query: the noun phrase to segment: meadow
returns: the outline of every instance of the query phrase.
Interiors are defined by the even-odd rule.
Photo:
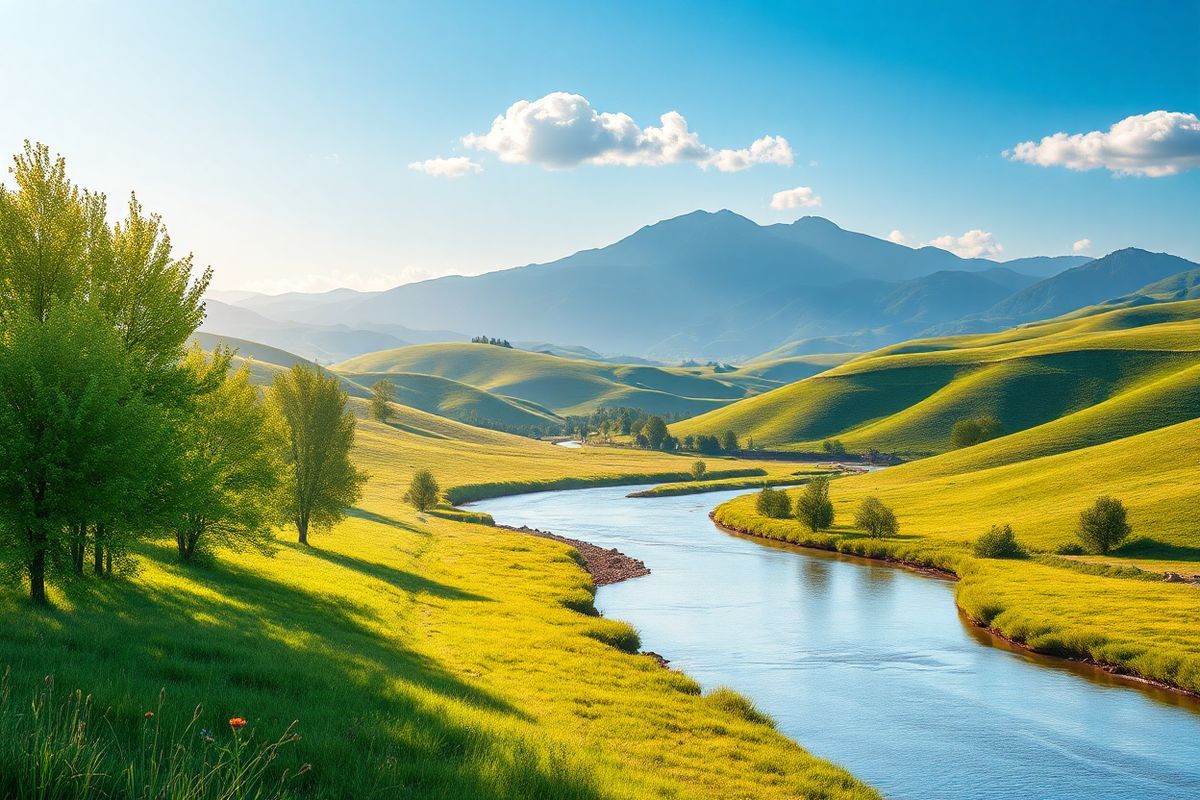
[[[194,566],[180,565],[166,541],[141,545],[138,573],[109,581],[79,580],[51,592],[52,609],[34,610],[14,587],[0,595],[6,625],[0,643],[10,702],[0,706],[0,730],[25,730],[29,699],[53,681],[56,703],[77,688],[92,699],[88,733],[74,738],[75,750],[96,756],[96,775],[76,768],[87,759],[43,764],[42,792],[28,795],[33,767],[13,749],[22,738],[6,736],[0,755],[0,796],[152,796],[132,791],[115,767],[137,761],[149,735],[200,750],[245,742],[247,755],[291,732],[263,773],[261,796],[447,798],[876,797],[873,791],[781,735],[743,698],[724,689],[703,696],[695,682],[637,653],[637,634],[625,624],[593,614],[591,582],[564,545],[489,527],[418,514],[399,501],[413,469],[431,467],[446,487],[486,486],[504,475],[507,489],[546,487],[562,480],[605,482],[677,477],[690,461],[677,456],[601,448],[572,450],[469,427],[415,410],[400,408],[389,425],[360,419],[354,459],[370,476],[362,502],[333,531],[313,533],[313,548],[299,547],[283,529],[275,556],[249,552]],[[229,796],[211,786],[184,796]],[[146,768],[131,780],[138,786],[150,785]],[[249,721],[245,730],[230,730],[233,717]],[[76,791],[87,776],[92,792]]]

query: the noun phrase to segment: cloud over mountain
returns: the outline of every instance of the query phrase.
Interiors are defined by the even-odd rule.
[[[819,207],[822,203],[822,198],[815,193],[811,187],[797,187],[793,189],[780,191],[773,194],[770,207],[776,210],[784,210],[802,207]]]
[[[1105,168],[1119,175],[1158,177],[1174,175],[1186,170],[1200,167],[1200,119],[1195,114],[1158,110],[1146,114],[1130,116],[1112,125],[1109,130],[1070,135],[1062,132],[1043,137],[1040,142],[1026,141],[1003,153],[1008,159],[1042,166],[1060,166],[1079,171]]]
[[[1002,245],[996,242],[993,234],[979,229],[972,229],[959,236],[947,234],[923,243],[913,242],[900,229],[894,229],[888,235],[888,240],[896,244],[918,247],[930,246],[949,251],[962,258],[994,257],[1000,254],[1004,249]]]
[[[495,117],[488,132],[464,136],[463,144],[469,148],[494,153],[504,162],[537,164],[547,169],[564,169],[583,165],[653,166],[677,163],[693,163],[703,168],[713,167],[722,172],[739,171],[758,164],[792,165],[794,156],[786,139],[780,136],[763,136],[746,148],[715,150],[702,142],[681,114],[673,110],[660,116],[660,126],[640,127],[627,113],[598,111],[581,95],[555,91],[535,101],[521,100],[514,103],[502,115]]]

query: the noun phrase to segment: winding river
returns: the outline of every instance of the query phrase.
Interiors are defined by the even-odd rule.
[[[599,589],[596,605],[605,616],[629,621],[640,631],[643,648],[660,653],[708,689],[725,684],[745,694],[778,722],[778,728],[815,754],[839,762],[892,798],[1108,798],[1128,800],[1200,797],[1200,704],[1168,692],[1141,688],[1087,667],[1019,652],[968,625],[956,611],[951,583],[880,564],[729,535],[716,528],[706,515],[716,505],[744,491],[643,499],[625,497],[636,486],[540,493],[495,499],[472,504],[508,525],[526,524],[622,551],[647,563],[652,575]]]

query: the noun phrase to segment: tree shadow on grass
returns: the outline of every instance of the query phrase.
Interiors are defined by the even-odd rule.
[[[425,593],[444,599],[466,601],[484,601],[491,602],[491,598],[462,590],[424,577],[417,574],[334,551],[307,547],[294,543],[289,543],[284,546],[345,568],[360,572],[382,581],[394,587],[414,594]]]
[[[0,629],[0,664],[13,666],[14,687],[37,686],[44,675],[55,675],[59,686],[91,692],[109,722],[102,729],[116,740],[114,759],[139,739],[145,710],[156,708],[160,689],[169,700],[156,719],[181,727],[198,701],[205,705],[199,726],[228,734],[226,719],[244,715],[259,741],[274,738],[296,719],[304,739],[280,752],[276,774],[312,762],[303,793],[324,796],[428,796],[502,798],[545,796],[591,800],[599,795],[587,770],[538,753],[538,745],[514,733],[495,734],[493,725],[469,710],[447,715],[438,700],[526,720],[530,718],[507,701],[450,673],[438,661],[367,624],[338,599],[224,563],[197,576],[190,568],[165,563],[165,580],[80,580],[63,589],[70,607],[38,612],[14,602],[7,625]],[[355,568],[378,569],[354,558]]]
[[[1200,547],[1196,547],[1166,543],[1147,537],[1139,537],[1111,551],[1111,555],[1116,555],[1148,560],[1177,561],[1200,561]]]
[[[411,524],[389,516],[370,511],[357,507],[346,509],[347,516],[401,529],[406,531],[428,537],[429,533]]]

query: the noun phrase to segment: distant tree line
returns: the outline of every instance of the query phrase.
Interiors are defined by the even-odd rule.
[[[479,336],[471,337],[471,343],[486,344],[512,349],[512,345],[508,340],[485,336]]]
[[[234,368],[234,353],[223,347],[209,355],[186,344],[204,317],[203,297],[212,275],[208,269],[194,276],[192,257],[175,258],[164,224],[131,197],[123,220],[110,225],[105,195],[81,189],[67,178],[65,160],[28,141],[11,168],[16,188],[0,187],[0,571],[28,584],[32,602],[46,604],[48,583],[82,577],[89,560],[97,577],[135,566],[134,549],[143,538],[171,538],[184,562],[218,545],[270,549],[271,529],[290,520],[304,543],[310,529],[333,524],[357,498],[364,477],[349,461],[355,423],[336,377],[302,365],[280,374],[265,397],[251,384],[247,365]]]

